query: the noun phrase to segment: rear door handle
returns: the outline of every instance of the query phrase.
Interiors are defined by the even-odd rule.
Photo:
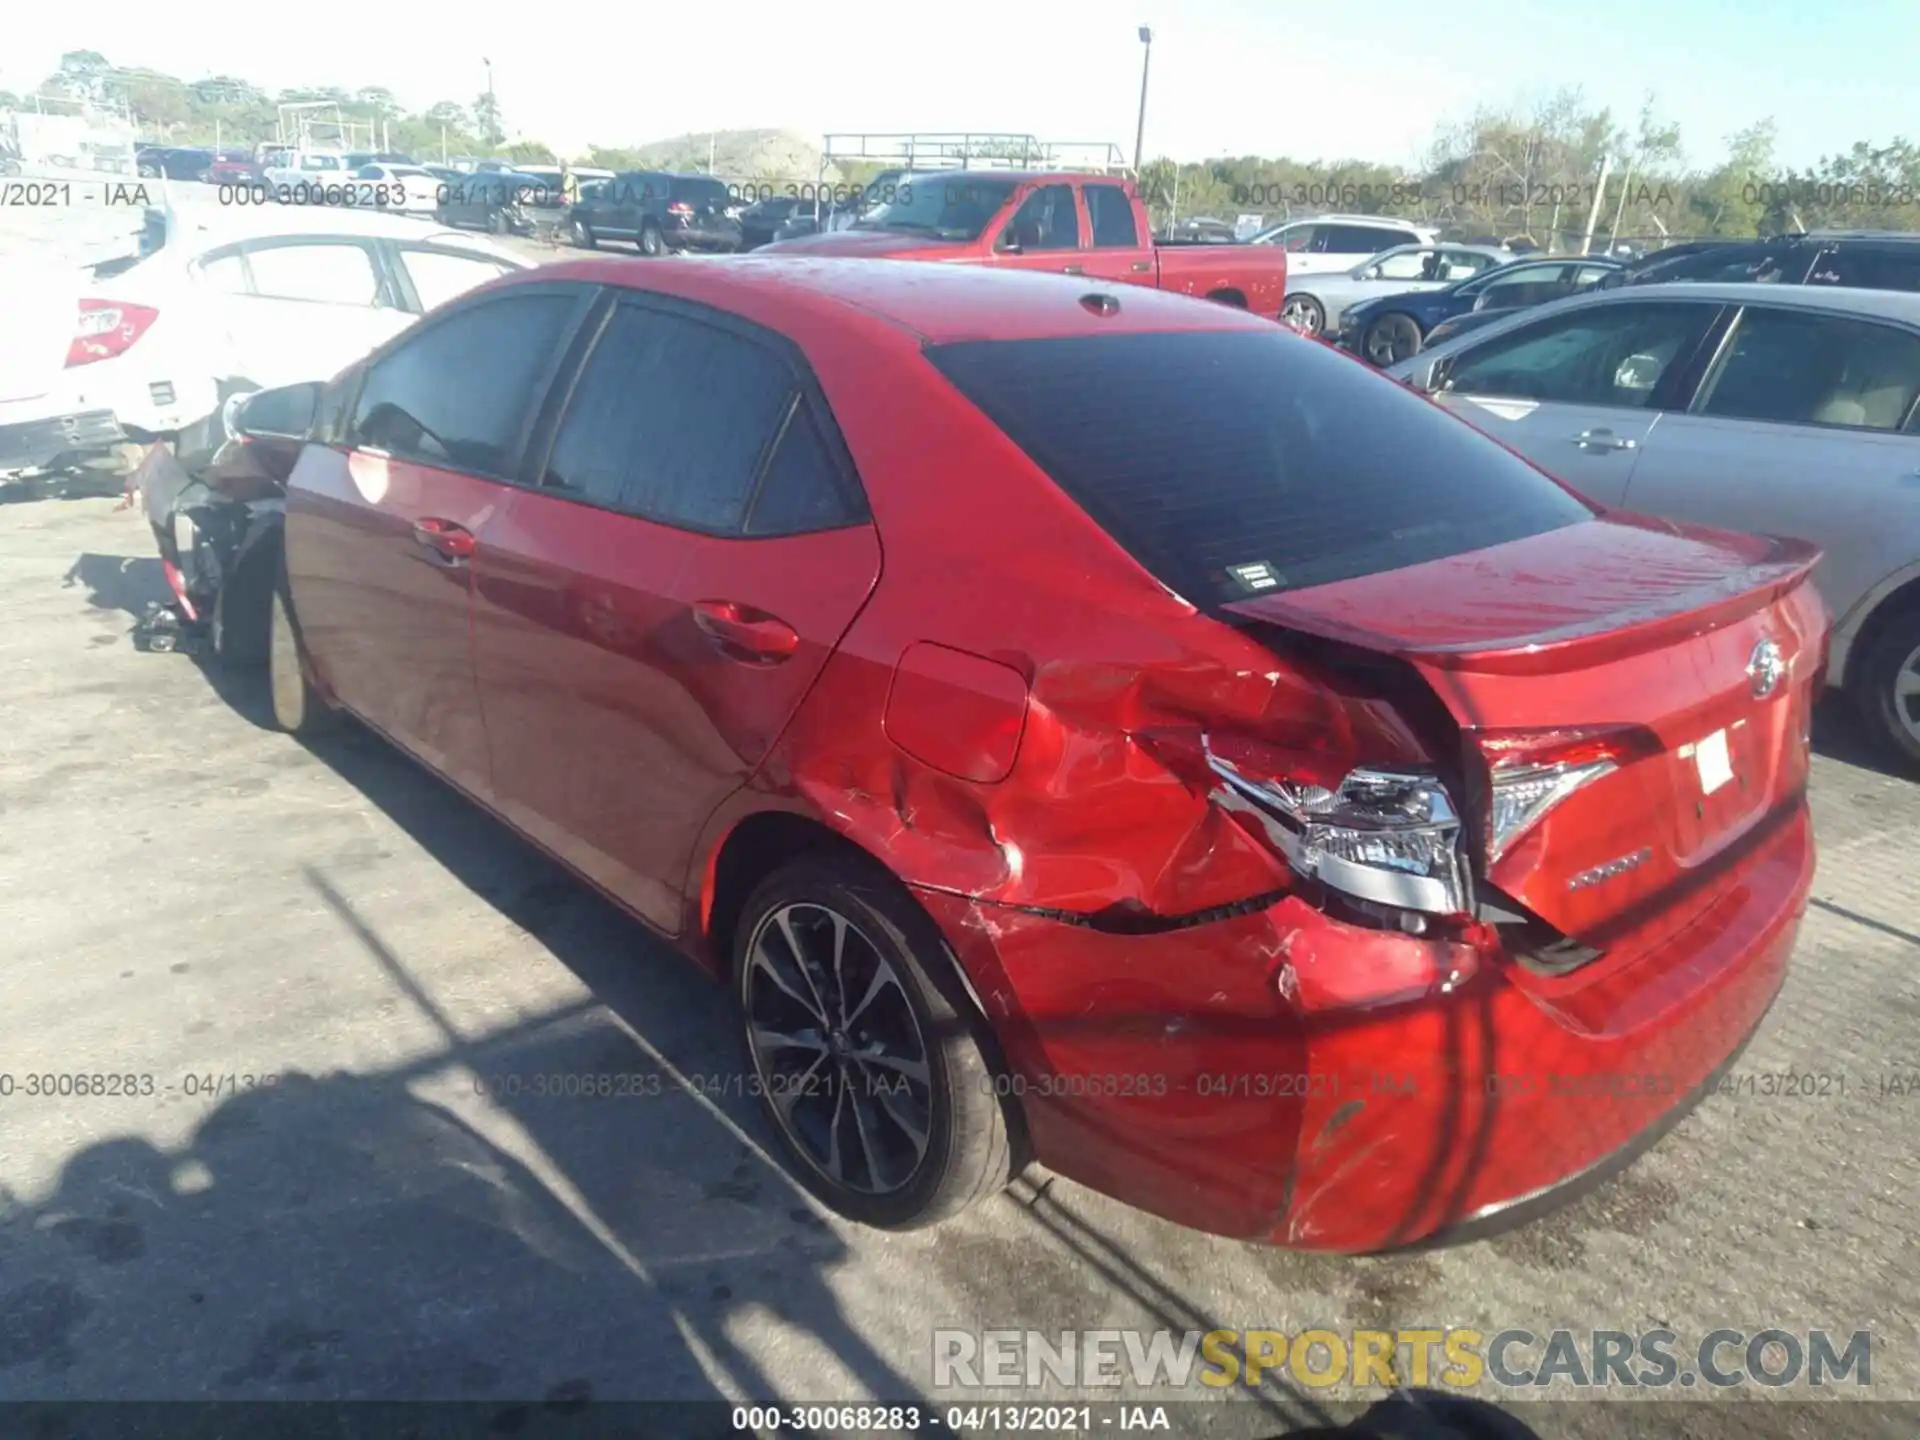
[[[1070,275],[1080,275],[1084,274],[1084,264],[1069,264],[1063,267],[1063,273]]]
[[[1615,436],[1611,430],[1603,427],[1597,427],[1580,432],[1572,438],[1573,443],[1585,449],[1610,452],[1637,450],[1639,442],[1633,439]]]
[[[729,601],[700,601],[693,606],[693,616],[696,624],[725,656],[749,664],[772,665],[790,658],[797,650],[799,639],[796,631],[785,622],[761,610]]]
[[[423,517],[412,524],[415,542],[450,567],[462,566],[474,554],[477,542],[472,532],[452,521],[437,517]]]
[[[1146,261],[1136,261],[1131,266],[1131,270],[1136,273],[1144,273],[1150,271],[1152,267],[1150,262]]]

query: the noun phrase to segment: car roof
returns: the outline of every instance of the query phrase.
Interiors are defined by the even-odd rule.
[[[538,267],[539,280],[571,280],[657,292],[723,309],[779,328],[822,320],[844,324],[881,323],[931,344],[1159,331],[1241,329],[1288,333],[1274,322],[1233,307],[1149,289],[1061,275],[926,262],[751,254],[740,257],[668,257],[639,265],[615,256],[565,261]],[[1107,314],[1080,302],[1091,293],[1113,298],[1119,307]]]
[[[258,206],[208,204],[204,202],[187,202],[160,207],[168,217],[169,244],[178,230],[190,231],[212,243],[295,234],[369,236],[412,240],[446,233],[445,227],[429,220],[402,217],[351,207],[267,204]]]
[[[1721,304],[1765,303],[1772,307],[1847,313],[1920,325],[1920,293],[1866,289],[1826,285],[1783,285],[1775,283],[1733,283],[1669,282],[1660,285],[1632,286],[1592,292],[1573,298],[1588,303],[1643,303],[1658,297]]]

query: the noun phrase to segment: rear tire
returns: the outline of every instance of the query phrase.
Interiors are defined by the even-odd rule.
[[[657,258],[665,253],[666,247],[663,235],[658,225],[650,220],[644,223],[636,242],[637,249],[642,255]]]
[[[294,614],[284,559],[274,567],[275,581],[271,591],[269,673],[273,715],[279,728],[297,738],[306,739],[324,734],[338,726],[339,714],[325,702],[310,681],[309,664]]]
[[[804,857],[772,873],[750,894],[734,932],[734,984],[754,1086],[800,1181],[833,1211],[865,1225],[900,1230],[931,1226],[1004,1189],[1016,1170],[1014,1132],[975,1027],[983,1024],[959,980],[958,965],[934,924],[891,875],[854,857],[831,854]]]
[[[1862,658],[1853,694],[1863,716],[1870,722],[1876,738],[1889,753],[1911,766],[1920,765],[1920,607],[1910,607],[1891,617]]]

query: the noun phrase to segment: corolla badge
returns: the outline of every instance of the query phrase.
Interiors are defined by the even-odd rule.
[[[1786,674],[1787,668],[1780,646],[1771,638],[1764,638],[1755,645],[1746,668],[1753,695],[1757,698],[1764,698],[1775,691]]]

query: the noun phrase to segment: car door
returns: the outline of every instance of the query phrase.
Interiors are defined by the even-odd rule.
[[[1062,183],[1035,186],[1023,199],[996,239],[990,262],[997,268],[1057,273],[1084,273],[1079,216],[1073,185]]]
[[[308,447],[288,489],[287,565],[305,643],[340,701],[419,758],[480,798],[490,795],[489,758],[474,679],[469,610],[471,565],[518,477],[527,423],[595,291],[579,284],[538,283],[472,299],[441,312],[367,363],[353,390],[336,444]]]
[[[478,670],[498,805],[508,818],[664,932],[682,929],[682,887],[697,834],[720,802],[749,779],[870,593],[879,572],[879,544],[836,427],[797,350],[768,333],[702,308],[631,295],[612,304],[560,412],[542,421],[553,437],[534,488],[519,494],[490,528],[476,567],[475,632]]]
[[[1625,304],[1593,303],[1549,314],[1437,360],[1436,398],[1441,404],[1604,506],[1623,505],[1639,452],[1664,410],[1672,406],[1721,306],[1665,297]]]
[[[1089,246],[1079,258],[1086,275],[1114,283],[1155,285],[1154,265],[1145,237],[1140,232],[1135,206],[1124,185],[1110,182],[1086,182],[1081,189],[1087,213]]]
[[[240,249],[249,276],[249,296],[231,308],[231,333],[242,378],[262,388],[331,376],[410,325],[416,316],[407,310],[379,262],[376,243],[361,237],[281,236],[247,242]]]
[[[1920,434],[1915,434],[1915,399],[1920,396],[1920,334],[1906,326],[1802,308],[1752,305],[1740,310],[1688,409],[1665,417],[1639,459],[1625,500],[1629,508],[1666,517],[1814,541],[1827,552],[1814,578],[1837,621],[1868,588],[1914,558],[1914,525],[1899,518],[1920,512]]]

